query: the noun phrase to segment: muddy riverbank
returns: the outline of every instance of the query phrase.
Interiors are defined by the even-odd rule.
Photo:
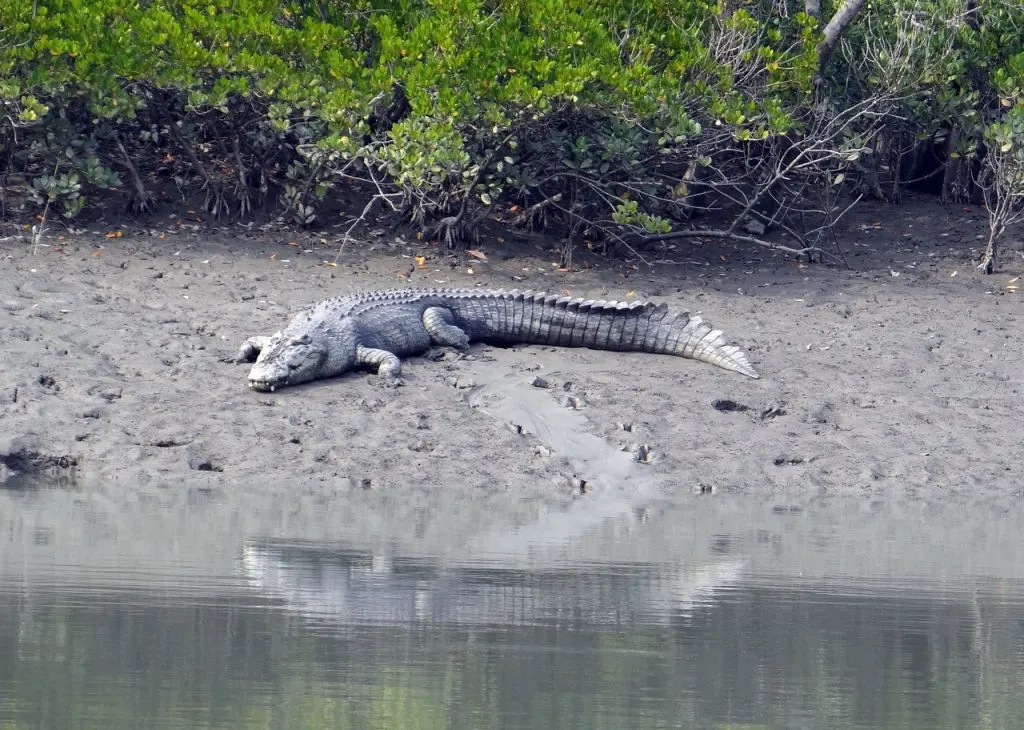
[[[477,247],[488,260],[385,234],[338,254],[333,238],[269,230],[91,226],[77,233],[56,233],[36,249],[16,234],[0,242],[0,472],[43,471],[52,478],[122,482],[131,485],[189,482],[201,488],[291,481],[336,490],[464,490],[469,494],[513,493],[543,501],[579,499],[581,494],[649,495],[730,491],[788,494],[849,494],[1019,500],[1024,380],[1021,295],[1013,282],[1024,267],[1019,251],[1007,251],[1001,273],[987,278],[975,273],[971,257],[985,226],[981,213],[920,201],[898,208],[865,208],[845,222],[840,244],[851,268],[799,264],[776,252],[717,242],[684,244],[648,255],[653,267],[580,254],[580,271],[557,271],[552,241],[487,237]],[[247,336],[278,330],[297,311],[320,298],[360,288],[477,285],[541,290],[604,299],[650,298],[701,313],[747,352],[763,378],[755,381],[701,363],[659,356],[539,347],[473,347],[469,357],[413,358],[406,363],[407,387],[386,391],[366,372],[265,395],[245,386],[246,366],[224,362]],[[539,374],[549,387],[532,385]]]

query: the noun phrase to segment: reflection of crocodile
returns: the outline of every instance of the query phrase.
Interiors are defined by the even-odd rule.
[[[295,317],[287,327],[272,336],[251,337],[241,346],[237,361],[255,361],[248,377],[250,388],[265,391],[340,374],[358,367],[376,367],[382,378],[397,383],[401,370],[400,356],[424,353],[432,344],[464,348],[472,341],[543,344],[611,350],[672,354],[706,362],[755,378],[759,376],[739,347],[726,344],[721,332],[686,312],[669,313],[666,306],[645,302],[596,301],[530,292],[462,289],[413,289],[359,293],[323,301]]]
[[[261,541],[247,544],[243,552],[243,568],[248,579],[263,593],[282,599],[288,608],[307,618],[339,624],[402,624],[420,622],[485,625],[514,625],[568,621],[621,625],[665,621],[709,600],[717,590],[735,582],[743,565],[735,559],[691,568],[665,565],[629,563],[535,570],[476,567],[442,568],[428,559],[391,558],[314,543],[268,543]]]

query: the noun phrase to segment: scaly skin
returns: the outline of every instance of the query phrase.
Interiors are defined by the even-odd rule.
[[[432,344],[465,349],[470,342],[524,343],[670,354],[707,362],[754,378],[760,377],[739,347],[726,344],[720,331],[686,312],[670,313],[666,306],[645,302],[594,301],[533,292],[463,289],[409,289],[358,293],[324,300],[294,318],[284,329],[270,337],[251,337],[241,346],[236,361],[255,362],[248,376],[250,388],[266,391],[341,374],[362,367],[374,367],[387,383],[400,383],[401,357],[424,353]]]

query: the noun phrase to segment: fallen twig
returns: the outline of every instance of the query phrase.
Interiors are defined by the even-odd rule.
[[[685,238],[714,238],[734,240],[788,253],[798,256],[805,256],[809,258],[814,253],[825,253],[820,247],[813,245],[797,248],[771,242],[754,236],[744,235],[730,231],[697,229],[674,231],[669,233],[649,235],[642,238],[643,242],[657,242]]]

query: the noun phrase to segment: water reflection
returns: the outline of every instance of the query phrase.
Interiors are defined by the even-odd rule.
[[[441,501],[401,505],[382,497],[338,498],[327,505],[314,491],[128,493],[84,489],[76,493],[26,490],[0,493],[0,657],[0,727],[176,727],[565,728],[672,727],[1013,727],[1024,712],[1024,588],[1020,535],[1024,513],[908,504],[818,503],[797,508],[749,500],[699,499],[623,512],[596,525],[567,513],[514,514],[485,506]]]
[[[663,624],[713,598],[716,592],[738,582],[743,563],[724,560],[692,567],[651,564],[571,564],[563,567],[534,570],[487,567],[445,567],[424,558],[392,557],[325,545],[261,541],[244,547],[243,570],[259,591],[281,598],[288,609],[308,618],[339,623],[371,623],[398,624],[436,622],[477,626],[543,624],[634,625],[642,623]]]

